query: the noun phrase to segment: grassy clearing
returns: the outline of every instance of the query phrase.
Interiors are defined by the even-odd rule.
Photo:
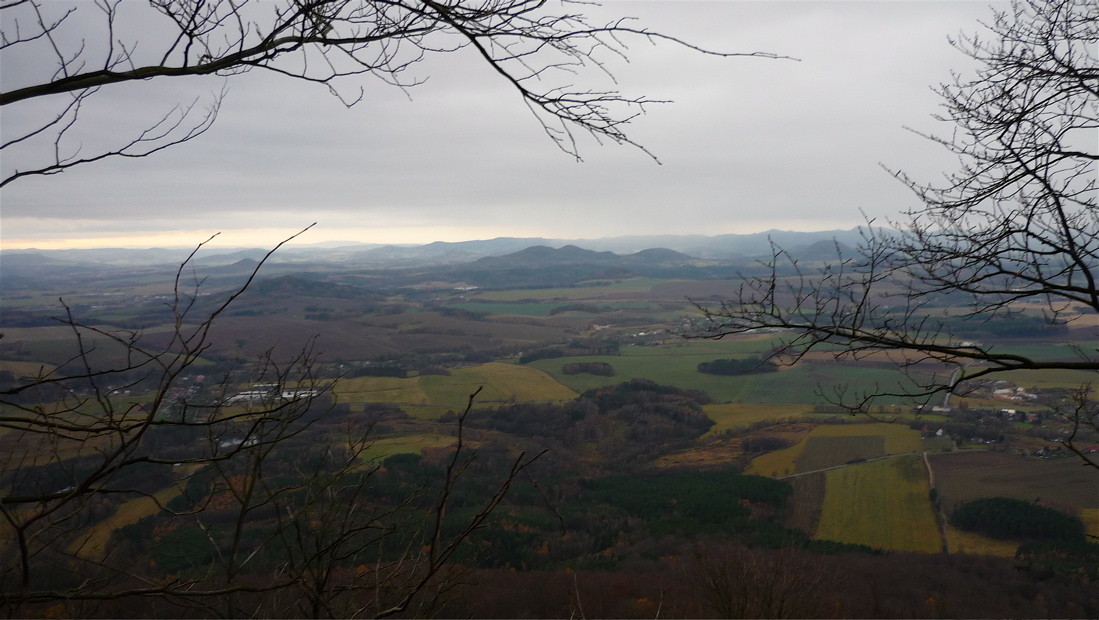
[[[425,433],[378,439],[372,443],[359,454],[365,462],[379,462],[390,456],[397,454],[410,453],[419,454],[426,448],[443,448],[451,446],[456,442],[456,438],[452,436],[430,433]]]
[[[934,553],[941,551],[940,537],[928,495],[929,487],[921,455],[907,455],[899,457],[845,467],[825,472],[825,496],[819,525],[814,538],[868,545],[888,549]]]
[[[789,448],[764,454],[753,459],[744,473],[756,475],[776,477],[793,474],[796,470],[796,461],[804,446],[805,440]]]
[[[711,435],[729,429],[745,427],[758,422],[769,420],[780,420],[809,414],[812,410],[812,406],[804,405],[763,405],[741,404],[716,404],[702,407],[707,415],[717,423],[710,430]]]
[[[716,376],[698,372],[697,364],[721,358],[733,358],[764,354],[770,351],[775,338],[769,335],[735,340],[679,342],[653,346],[625,346],[619,356],[570,357],[540,360],[530,364],[552,375],[560,382],[578,392],[616,383],[633,378],[646,378],[662,384],[704,391],[717,401],[734,403],[785,404],[824,404],[829,401],[819,393],[832,394],[836,389],[896,385],[908,380],[901,372],[889,369],[848,367],[838,364],[801,364],[774,373],[734,376]],[[617,370],[615,377],[598,377],[590,375],[565,375],[560,371],[564,364],[581,361],[609,363]]]
[[[432,375],[421,377],[421,386],[428,395],[431,403],[457,405],[465,404],[472,393],[479,387],[484,387],[477,397],[477,402],[501,401],[506,399],[505,393],[488,384],[484,377],[472,367],[467,369],[453,369],[450,376],[438,376]]]
[[[566,401],[576,399],[576,392],[555,380],[551,375],[532,367],[496,362],[492,362],[470,369],[477,372],[489,386],[504,394],[504,399],[527,402],[538,401]]]
[[[767,351],[769,340],[752,339],[708,342],[680,343],[656,346],[625,346],[619,356],[602,356],[548,359],[535,362],[531,365],[553,375],[557,380],[578,392],[617,383],[634,378],[645,378],[664,384],[705,391],[717,400],[732,401],[738,400],[746,385],[765,375],[755,375],[740,377],[724,377],[704,374],[696,371],[699,363],[725,357],[742,357]],[[591,375],[563,375],[561,367],[569,362],[605,362],[615,367],[617,374],[613,377],[599,377]]]
[[[332,390],[337,402],[409,403],[429,403],[429,398],[427,394],[420,386],[418,377],[408,378],[386,377],[358,377],[338,381]]]
[[[339,402],[362,403],[388,403],[427,407],[412,407],[409,412],[424,418],[438,417],[450,409],[456,410],[466,404],[470,395],[480,387],[484,387],[476,399],[478,403],[500,402],[512,400],[522,402],[567,401],[576,398],[576,393],[536,368],[493,362],[474,367],[452,370],[450,375],[426,375],[407,378],[385,377],[362,377],[340,381],[333,390]]]

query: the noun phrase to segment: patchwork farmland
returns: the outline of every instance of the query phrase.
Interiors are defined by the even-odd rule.
[[[477,290],[464,280],[423,280],[379,291],[358,289],[394,275],[343,272],[325,280],[277,276],[218,323],[212,342],[153,411],[157,387],[135,372],[93,394],[78,386],[66,395],[42,390],[19,401],[74,425],[106,402],[123,421],[151,413],[165,427],[153,433],[158,449],[172,457],[125,481],[133,487],[88,506],[88,526],[60,550],[92,562],[112,562],[111,549],[124,549],[146,564],[185,577],[209,569],[228,548],[208,545],[239,522],[243,549],[279,527],[275,513],[264,507],[233,515],[247,471],[189,464],[192,450],[210,448],[226,458],[268,445],[248,431],[260,403],[237,396],[254,393],[300,414],[302,423],[274,444],[287,446],[256,471],[297,485],[303,472],[344,458],[345,473],[381,513],[419,524],[437,500],[449,467],[467,477],[448,489],[455,523],[475,517],[518,461],[531,458],[528,477],[511,480],[506,499],[461,552],[472,569],[497,580],[533,574],[624,575],[630,572],[693,566],[730,545],[748,545],[740,556],[792,562],[779,548],[845,567],[878,560],[895,567],[944,561],[965,564],[969,553],[1011,565],[1024,542],[991,538],[951,525],[949,512],[960,503],[992,496],[1017,498],[1079,517],[1091,533],[1099,531],[1098,479],[1059,449],[1066,428],[1055,412],[1082,375],[1041,373],[1014,375],[1006,397],[1002,386],[981,384],[940,412],[903,397],[875,401],[869,418],[835,406],[839,394],[933,379],[939,369],[925,363],[904,371],[884,352],[836,362],[827,350],[812,351],[793,364],[781,359],[766,372],[720,375],[700,371],[699,364],[725,360],[724,368],[769,356],[786,335],[773,331],[712,340],[685,340],[677,336],[699,313],[684,297],[717,296],[729,281],[674,278],[604,278],[556,287]],[[0,389],[49,372],[70,382],[71,332],[21,313],[22,325],[7,328],[0,344]],[[115,439],[108,435],[53,446],[6,427],[0,434],[0,453],[61,461],[69,468],[38,469],[42,488],[66,489],[59,476],[108,451]],[[70,298],[90,311],[104,331],[140,326],[151,347],[167,344],[174,331],[159,300],[110,305],[94,290]],[[219,433],[178,433],[175,424],[211,410],[234,421]],[[313,356],[303,377],[253,380],[250,375],[283,371],[305,341]],[[1005,342],[1002,349],[1055,359],[1067,355],[1064,342]],[[640,603],[648,591],[631,600],[637,607],[588,610],[592,615],[657,615],[657,608]],[[101,363],[118,364],[126,346],[103,344],[89,335]],[[18,312],[31,313],[43,296],[18,300]],[[27,489],[24,480],[10,474],[0,486]],[[907,615],[930,613],[924,595]],[[458,417],[476,391],[473,405],[459,430]],[[299,412],[298,395],[315,391]],[[11,532],[0,532],[0,544],[12,544]]]

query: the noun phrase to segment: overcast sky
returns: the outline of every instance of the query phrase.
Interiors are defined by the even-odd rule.
[[[991,13],[988,2],[613,1],[591,11],[599,17],[636,16],[639,24],[717,51],[763,51],[796,57],[801,61],[711,57],[668,44],[629,41],[629,62],[610,62],[621,92],[675,102],[651,106],[629,126],[629,135],[658,158],[659,164],[634,147],[580,140],[582,164],[558,150],[513,91],[469,52],[433,58],[413,70],[428,81],[406,93],[366,77],[364,101],[348,110],[323,87],[259,71],[226,79],[165,79],[102,89],[84,127],[88,137],[134,134],[137,122],[227,86],[228,93],[214,128],[198,139],[145,159],[116,159],[82,166],[59,175],[19,179],[2,190],[2,248],[190,246],[217,230],[224,246],[268,245],[316,220],[317,227],[300,240],[306,243],[340,240],[382,243],[419,243],[513,236],[588,238],[634,234],[709,234],[850,228],[870,217],[888,218],[915,204],[911,193],[879,167],[882,163],[930,180],[952,167],[952,158],[904,127],[948,133],[950,128],[931,119],[939,101],[930,87],[972,69],[968,59],[949,45],[946,37],[978,30]],[[3,109],[4,142],[27,127],[44,107]],[[28,77],[29,63],[10,54],[3,57],[3,90]],[[574,83],[596,89],[615,87],[595,72],[574,77]],[[23,163],[14,149],[2,159],[5,174]]]

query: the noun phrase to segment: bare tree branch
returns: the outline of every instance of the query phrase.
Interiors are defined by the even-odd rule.
[[[148,6],[109,0],[66,8],[37,0],[0,4],[4,16],[0,54],[35,54],[54,63],[40,66],[38,73],[9,80],[0,94],[0,106],[62,102],[55,118],[6,141],[3,148],[53,138],[53,161],[20,161],[0,182],[0,187],[23,177],[50,174],[110,157],[142,157],[191,140],[206,132],[214,121],[226,92],[215,93],[203,108],[196,100],[165,112],[160,121],[116,145],[103,147],[94,154],[80,155],[82,140],[76,136],[82,103],[100,90],[134,82],[193,76],[233,76],[256,68],[325,86],[348,106],[361,100],[365,91],[348,79],[368,75],[405,89],[423,81],[406,73],[426,57],[470,48],[517,91],[553,140],[565,152],[579,158],[572,132],[576,129],[616,142],[636,145],[623,129],[653,99],[568,84],[574,74],[592,71],[612,77],[600,56],[626,56],[626,38],[677,44],[709,55],[785,58],[771,53],[727,53],[704,50],[669,35],[632,25],[627,19],[596,25],[578,11],[586,2],[549,3],[545,0],[305,0],[155,0]],[[99,30],[94,39],[86,40],[88,28]]]
[[[863,241],[853,254],[840,252],[827,265],[806,269],[781,248],[775,247],[761,274],[749,276],[730,299],[716,307],[699,304],[704,316],[690,336],[715,338],[767,328],[783,334],[779,352],[798,360],[811,350],[835,350],[839,356],[859,357],[894,352],[894,362],[906,370],[937,368],[940,376],[917,378],[906,388],[889,387],[835,394],[847,406],[864,412],[876,397],[907,396],[925,399],[956,390],[968,381],[1014,370],[1098,371],[1097,332],[1088,330],[1073,344],[1073,359],[1042,359],[971,341],[954,334],[960,321],[996,322],[1029,317],[1054,330],[1071,318],[1099,312],[1099,213],[1095,132],[1099,127],[1099,5],[1079,0],[1016,0],[1010,10],[995,13],[988,37],[962,36],[951,43],[981,65],[974,78],[957,77],[939,88],[945,110],[937,118],[953,126],[949,137],[926,136],[958,156],[959,168],[940,185],[919,183],[902,172],[891,172],[914,191],[923,204],[883,229],[871,221],[863,231]],[[1082,405],[1067,415],[1076,426],[1099,429],[1085,390]]]

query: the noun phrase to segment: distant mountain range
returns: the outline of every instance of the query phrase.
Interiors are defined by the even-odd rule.
[[[436,242],[423,245],[332,244],[292,245],[280,249],[270,260],[275,263],[339,263],[345,266],[359,265],[369,268],[417,267],[421,266],[471,264],[488,258],[508,256],[510,266],[516,266],[516,261],[536,261],[551,256],[546,250],[557,249],[566,252],[553,254],[554,260],[574,260],[613,262],[616,255],[636,256],[635,261],[670,263],[695,259],[736,262],[771,254],[772,244],[799,254],[804,252],[834,254],[834,243],[856,246],[861,238],[859,229],[814,232],[770,231],[754,234],[629,236],[574,240],[506,237],[459,242]],[[191,253],[186,249],[106,249],[41,250],[0,250],[0,269],[13,275],[40,270],[88,270],[100,266],[131,267],[177,265]],[[257,248],[209,248],[202,250],[194,260],[196,266],[246,265],[263,257],[268,250]],[[491,267],[491,261],[480,266]]]
[[[342,275],[355,275],[345,282],[354,288],[381,291],[410,287],[433,289],[466,286],[497,289],[574,286],[578,283],[640,277],[698,280],[731,279],[758,272],[760,259],[772,255],[773,243],[801,262],[835,259],[837,249],[857,245],[861,237],[857,230],[808,233],[777,231],[748,235],[623,237],[573,241],[532,238],[503,238],[452,243],[440,242],[417,246],[372,246],[364,244],[325,246],[292,246],[281,248],[263,268],[260,281],[289,276],[295,278],[267,291],[271,296],[296,292],[307,296],[317,293],[300,282],[339,282]],[[109,288],[167,281],[192,251],[155,248],[151,249],[7,250],[0,252],[0,291],[13,298],[34,290],[71,290],[89,287]],[[201,281],[206,291],[230,291],[242,285],[269,250],[254,248],[204,248],[192,261],[183,274],[187,283]]]

